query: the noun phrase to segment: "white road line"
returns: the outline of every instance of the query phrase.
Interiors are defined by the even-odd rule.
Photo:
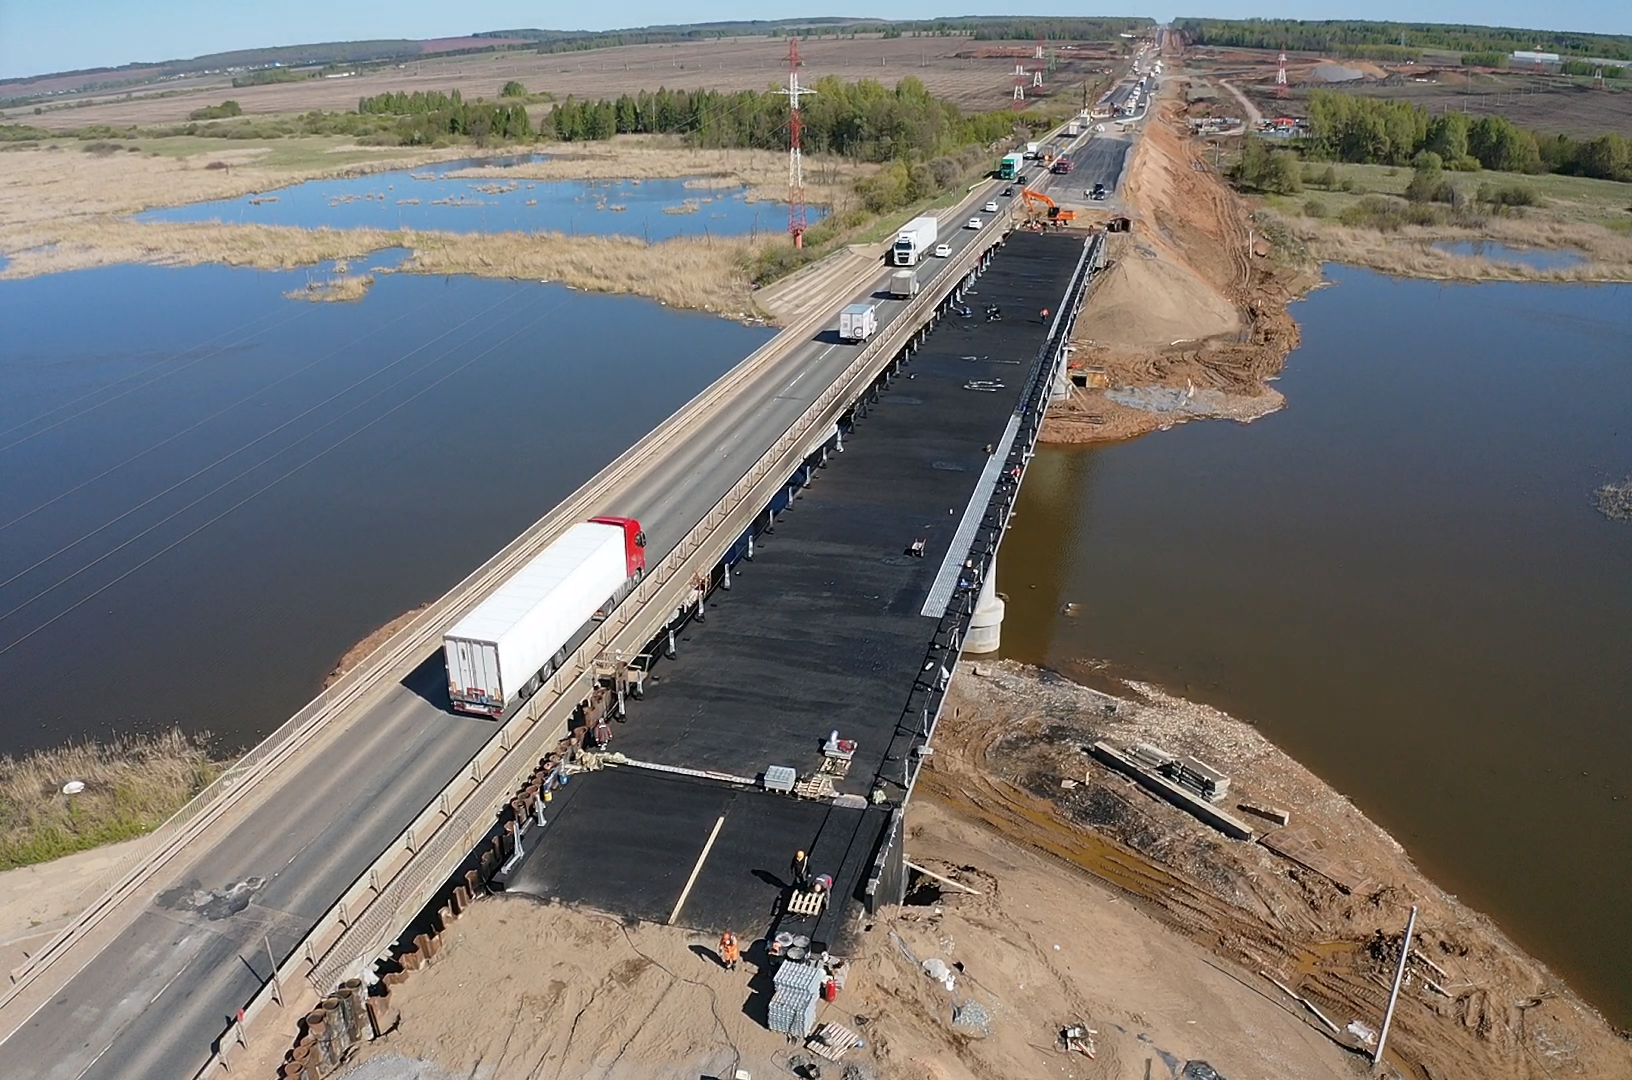
[[[725,820],[725,815],[721,814],[715,824],[667,921],[668,925],[674,925],[716,840]]]

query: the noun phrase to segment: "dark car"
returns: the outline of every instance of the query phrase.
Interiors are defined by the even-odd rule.
[[[1096,183],[1090,193],[1090,198],[1095,201],[1104,201],[1107,197],[1107,191],[1105,187],[1102,183]]]
[[[1014,192],[1013,185],[1008,185],[1002,191],[1002,195],[1006,197],[1012,196]]]

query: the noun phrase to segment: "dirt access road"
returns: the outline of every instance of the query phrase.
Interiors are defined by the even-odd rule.
[[[1164,82],[1129,164],[1120,197],[1133,224],[1129,233],[1112,234],[1108,269],[1097,278],[1078,323],[1071,365],[1077,388],[1051,408],[1042,433],[1046,442],[1081,443],[1125,439],[1192,419],[1214,417],[1249,420],[1281,407],[1282,397],[1267,386],[1298,341],[1298,330],[1285,305],[1318,281],[1317,267],[1276,265],[1269,257],[1271,249],[1255,236],[1250,211],[1217,174],[1204,146],[1188,135],[1182,98],[1183,75],[1173,74]]]

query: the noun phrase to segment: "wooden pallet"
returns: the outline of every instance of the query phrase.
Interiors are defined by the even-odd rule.
[[[806,1045],[809,1050],[826,1059],[837,1062],[850,1050],[856,1047],[861,1041],[855,1032],[840,1024],[831,1022],[821,1025]]]
[[[817,774],[798,781],[794,784],[793,793],[798,797],[817,800],[822,799],[831,799],[836,793],[832,777],[824,774]]]
[[[815,917],[821,914],[826,905],[827,895],[826,891],[821,892],[801,890],[794,890],[788,898],[786,909],[789,913],[804,917]]]

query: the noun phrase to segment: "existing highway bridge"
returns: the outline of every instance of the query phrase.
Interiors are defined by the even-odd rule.
[[[902,719],[939,699],[935,679],[912,681],[930,647],[955,655],[954,626],[925,607],[933,594],[951,614],[970,607],[989,571],[968,575],[946,552],[985,543],[980,559],[996,556],[987,501],[1026,458],[1029,423],[1040,418],[1039,390],[1070,326],[1060,310],[1087,266],[1082,238],[1028,237],[1009,246],[965,302],[978,310],[999,295],[1006,322],[947,319],[947,299],[992,263],[1002,227],[957,228],[1003,186],[992,181],[940,215],[953,255],[924,263],[916,300],[879,300],[881,332],[866,346],[836,342],[829,309],[792,325],[613,463],[284,726],[146,842],[83,915],[17,971],[0,1002],[0,1077],[65,1079],[190,1077],[231,1051],[240,1020],[328,989],[380,957],[494,825],[495,815],[547,746],[553,746],[601,673],[597,659],[632,656],[698,601],[698,576],[716,573],[811,461],[836,447],[838,425],[860,424],[852,454],[814,490],[837,501],[819,516],[809,495],[716,620],[700,625],[618,737],[619,748],[673,766],[753,775],[769,764],[791,764],[832,726],[860,734],[864,751],[839,790],[869,801],[884,779],[903,778],[924,735]],[[689,917],[662,888],[645,889],[616,868],[659,837],[630,805],[653,806],[644,788],[673,793],[664,875],[693,869],[696,822],[724,819],[722,855],[810,832],[816,852],[861,889],[888,812],[822,808],[823,827],[791,799],[780,804],[790,820],[734,818],[718,806],[731,784],[628,771],[579,784],[549,828],[560,839],[514,870],[513,887],[590,902],[640,896],[630,912],[701,923],[763,905],[765,882],[700,883]],[[528,704],[500,725],[448,711],[439,649],[441,629],[566,527],[599,513],[638,517],[648,533],[649,576]],[[839,568],[883,535],[900,548],[923,535],[923,559],[883,549],[865,600],[823,605]],[[1119,182],[1127,138],[1079,139],[1072,188]],[[755,656],[731,621],[751,597],[801,597],[804,607],[760,608],[754,635],[772,644]],[[600,842],[627,854],[600,860],[600,878],[584,877],[570,856],[593,820]],[[843,641],[875,640],[878,669],[864,678],[824,670],[857,653]],[[907,352],[917,355],[871,420],[865,398]],[[889,270],[874,264],[849,282],[848,296],[878,296]],[[691,657],[706,646],[738,667],[723,684]],[[803,698],[799,723],[770,724],[765,703]],[[811,624],[849,619],[848,637],[807,641]],[[909,485],[897,468],[928,453],[938,464]],[[910,398],[919,398],[936,431],[914,429]],[[844,720],[822,721],[842,700]]]

